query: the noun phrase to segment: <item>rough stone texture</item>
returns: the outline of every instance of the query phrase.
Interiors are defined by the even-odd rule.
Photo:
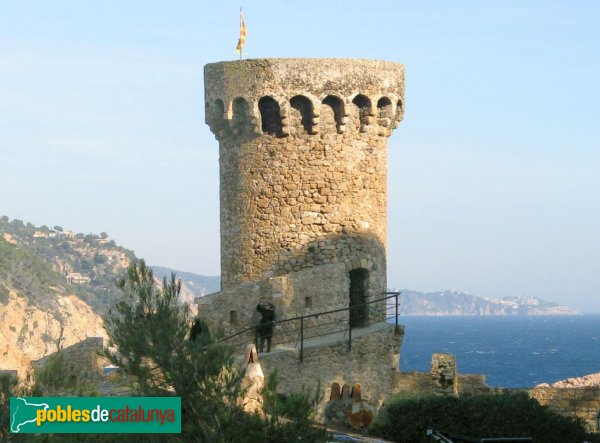
[[[206,121],[220,141],[221,239],[221,263],[222,287],[225,292],[250,281],[263,285],[268,279],[315,267],[329,279],[329,284],[341,290],[348,285],[348,271],[361,268],[369,271],[368,299],[379,298],[386,289],[386,216],[387,138],[403,116],[404,68],[401,64],[378,61],[331,59],[262,59],[209,64],[205,66]],[[341,263],[346,271],[332,279],[324,265]],[[340,298],[338,308],[348,307],[348,300]],[[244,287],[240,286],[236,297],[245,297]]]
[[[450,354],[436,353],[432,355],[432,368],[430,373],[412,371],[406,372],[394,372],[393,389],[395,393],[411,394],[444,395],[473,395],[482,393],[491,392],[492,388],[485,383],[485,376],[476,374],[459,374],[456,365],[456,357]]]
[[[252,413],[262,413],[264,402],[262,391],[264,387],[264,375],[259,360],[257,351],[254,344],[247,345],[242,368],[244,371],[244,377],[242,381],[242,391],[244,394],[241,402],[245,411]]]
[[[580,388],[541,388],[537,387],[528,390],[529,395],[543,405],[547,406],[551,409],[562,415],[581,418],[585,423],[589,431],[594,432],[600,431],[598,427],[597,420],[600,413],[600,385]]]
[[[299,349],[288,349],[261,355],[261,366],[267,374],[277,369],[278,379],[282,392],[297,392],[304,387],[314,392],[319,387],[324,397],[318,407],[319,415],[323,415],[325,405],[331,396],[331,386],[335,381],[341,386],[352,386],[359,382],[362,388],[362,395],[378,408],[389,395],[393,379],[393,374],[397,372],[400,343],[403,336],[394,332],[394,326],[382,324],[375,331],[353,338],[352,351],[348,351],[347,340],[340,340],[328,343],[317,343],[305,346],[303,361],[299,362]]]
[[[600,373],[593,373],[595,374],[590,374],[580,377],[576,377],[570,378],[552,383],[551,384],[545,383],[540,384],[534,387],[542,387],[549,388],[547,387],[558,388],[578,388],[596,386],[600,386]]]
[[[432,362],[431,371],[432,375],[438,379],[441,386],[449,392],[456,394],[458,393],[458,374],[456,366],[456,358],[454,355],[441,353],[434,353],[432,356]]]
[[[85,339],[89,336],[98,336],[107,337],[101,317],[96,314],[89,305],[74,295],[57,295],[58,310],[54,313],[49,312],[37,306],[28,303],[27,299],[14,291],[10,291],[8,304],[0,312],[0,369],[6,369],[17,370],[20,377],[24,378],[31,365],[31,361],[57,351],[58,347],[66,347]]]
[[[102,379],[103,371],[103,367],[109,364],[107,360],[99,355],[103,348],[103,337],[88,337],[88,338],[65,348],[60,351],[66,363],[77,370],[82,380],[98,382]],[[49,358],[57,353],[54,353],[32,362],[32,365],[35,369],[44,367]]]
[[[333,263],[290,272],[284,276],[267,278],[257,282],[243,283],[217,293],[198,298],[198,312],[214,328],[222,330],[227,335],[232,334],[250,325],[257,325],[261,316],[255,309],[260,300],[268,300],[275,306],[276,320],[325,312],[348,307],[349,282],[347,267],[342,263]],[[310,318],[305,320],[306,338],[316,335],[345,328],[348,320],[348,311],[321,315],[318,319]],[[299,330],[299,321],[275,327],[274,339],[276,343],[286,342],[289,337],[285,330]],[[368,307],[368,324],[383,320],[385,313],[385,304],[375,302]],[[251,330],[244,336],[249,342],[255,338]],[[328,329],[322,326],[312,329],[317,324],[330,324]],[[385,296],[381,294],[376,298],[381,298]]]

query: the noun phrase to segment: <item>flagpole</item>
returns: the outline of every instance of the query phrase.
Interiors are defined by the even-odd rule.
[[[240,50],[240,60],[242,60],[243,49],[243,45],[241,45]],[[242,16],[242,7],[240,7],[240,19]]]

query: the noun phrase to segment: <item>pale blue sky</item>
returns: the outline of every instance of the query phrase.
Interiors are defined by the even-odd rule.
[[[424,290],[457,289],[489,297],[529,295],[563,303],[583,310],[600,312],[600,45],[600,3],[593,1],[380,1],[320,1],[295,2],[255,1],[243,3],[248,31],[246,57],[355,57],[396,61],[406,64],[406,118],[389,141],[389,201],[388,286]],[[205,63],[236,58],[239,1],[59,1],[0,0],[0,214],[50,226],[57,224],[83,233],[104,231],[151,263],[206,274],[219,274],[218,146],[204,122],[202,68]]]

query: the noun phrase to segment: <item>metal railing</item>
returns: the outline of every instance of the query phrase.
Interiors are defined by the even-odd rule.
[[[342,332],[342,338],[348,337],[348,352],[352,351],[352,329],[363,328],[381,321],[383,317],[387,321],[395,318],[395,329],[399,332],[398,315],[398,299],[401,292],[385,292],[385,297],[338,309],[320,312],[274,321],[273,325],[272,346],[292,346],[299,349],[299,359],[303,362],[304,354],[304,347],[307,340]],[[257,325],[253,325],[220,339],[229,343],[241,354],[252,339],[258,348],[260,338]],[[381,303],[385,306],[372,306]],[[357,316],[357,312],[363,315]]]
[[[428,429],[426,433],[427,436],[436,441],[442,443],[532,443],[533,439],[530,437],[503,437],[481,438],[476,438],[456,435],[445,433],[432,429]]]

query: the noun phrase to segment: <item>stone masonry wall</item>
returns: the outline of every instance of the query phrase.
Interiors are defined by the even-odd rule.
[[[528,390],[529,395],[541,404],[546,406],[562,415],[573,417],[577,417],[583,419],[590,432],[598,432],[597,419],[600,413],[600,385],[580,388],[533,388]]]
[[[299,350],[290,350],[268,354],[261,354],[260,363],[266,375],[276,370],[281,391],[286,393],[300,391],[303,387],[314,392],[319,386],[324,399],[318,407],[321,414],[329,398],[332,383],[337,381],[340,385],[360,383],[362,387],[362,396],[378,408],[389,395],[392,385],[393,373],[397,371],[400,345],[403,336],[394,332],[393,326],[386,325],[379,330],[353,339],[351,352],[348,351],[347,340],[307,347],[305,348],[303,361],[299,362]]]
[[[103,337],[89,337],[84,340],[63,349],[59,353],[64,357],[64,362],[78,371],[82,379],[90,381],[98,381],[101,377],[103,368],[109,362],[98,354],[103,350]],[[40,368],[44,366],[49,359],[58,353],[53,353],[41,359],[32,362],[33,368]]]
[[[386,188],[387,162],[386,139],[403,116],[404,67],[395,63],[363,60],[313,59],[267,59],[216,63],[205,66],[206,121],[220,141],[221,239],[221,269],[223,291],[247,282],[256,282],[313,267],[326,271],[322,265],[343,263],[347,271],[362,268],[369,270],[368,298],[378,297],[386,289]],[[347,285],[345,277],[329,283],[339,287]]]
[[[433,353],[430,372],[419,372],[415,371],[403,372],[398,371],[394,375],[393,388],[393,392],[400,394],[417,395],[472,395],[491,392],[492,388],[485,383],[485,376],[478,374],[460,374],[458,371],[455,356],[451,354],[439,353]]]
[[[244,283],[217,293],[207,295],[198,299],[198,314],[208,322],[210,329],[223,331],[226,336],[258,323],[261,317],[255,309],[260,300],[268,300],[275,306],[276,320],[331,311],[348,306],[349,281],[346,266],[342,263],[333,263],[289,273],[285,276],[268,278],[257,282]],[[346,328],[348,320],[348,310],[322,315],[317,319],[311,318],[305,319],[306,337]],[[368,306],[368,324],[384,320],[385,306],[379,303]],[[300,324],[296,321],[288,324],[279,325],[275,328],[274,343],[285,341],[289,337],[281,335],[294,328],[296,334]],[[253,330],[242,336],[249,342],[254,341]],[[379,294],[378,298],[384,298],[385,294]]]

